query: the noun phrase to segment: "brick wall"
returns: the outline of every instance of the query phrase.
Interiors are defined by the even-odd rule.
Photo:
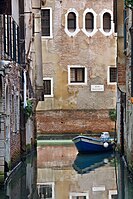
[[[10,165],[12,169],[20,160],[21,147],[20,144],[20,135],[19,126],[18,128],[20,118],[19,117],[20,112],[18,111],[19,107],[20,86],[19,67],[15,67],[17,66],[14,64],[12,64],[10,68],[6,69],[8,70],[8,72],[4,79],[5,87],[6,95],[5,96],[5,102],[3,103],[4,107],[4,112],[7,114],[5,118],[5,135],[6,139],[9,138],[10,138],[7,142],[7,148],[10,147],[10,154],[5,154],[5,160],[8,161],[8,166]],[[9,115],[9,119],[8,117],[7,115]]]
[[[20,133],[15,134],[11,135],[11,149],[10,147],[11,151],[11,161],[12,167],[16,165],[20,160]]]
[[[50,111],[38,112],[36,116],[37,118],[37,132],[38,134],[57,133],[62,133],[60,134],[67,133],[84,133],[87,131],[98,132],[105,131],[109,131],[114,132],[115,123],[110,120],[108,110],[62,110],[58,110],[56,111]]]
[[[118,84],[121,85],[125,85],[126,83],[126,69],[125,65],[122,65],[118,64]]]

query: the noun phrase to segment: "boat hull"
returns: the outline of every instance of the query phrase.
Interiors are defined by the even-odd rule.
[[[99,139],[92,138],[85,136],[78,136],[74,138],[73,137],[73,141],[79,153],[91,153],[104,152],[113,150],[113,145],[114,145],[110,140],[106,141],[103,141]],[[103,143],[105,143],[109,146],[107,146]]]

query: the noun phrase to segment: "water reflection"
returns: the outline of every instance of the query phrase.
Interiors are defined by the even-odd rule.
[[[133,177],[129,172],[127,169],[128,168],[124,165],[126,165],[123,155],[121,158],[119,154],[117,154],[118,166],[118,177],[117,181],[118,185],[118,199],[132,199],[133,197]]]
[[[112,152],[108,153],[104,153],[90,154],[77,154],[76,158],[73,164],[73,168],[80,174],[84,174],[89,172],[99,167],[103,166],[108,163],[110,162],[112,162],[110,161],[114,159],[114,153]]]
[[[54,198],[61,199],[67,199],[69,194],[69,188],[72,183],[74,187],[75,186],[74,177],[72,165],[73,162],[77,153],[76,149],[72,146],[52,146],[38,147],[37,154],[38,154],[37,159],[37,177],[38,195],[39,195],[41,199],[44,198],[48,198],[47,196],[48,192],[50,195],[49,199],[56,199]],[[47,192],[46,189],[46,185],[47,187]]]
[[[110,161],[112,156],[109,154],[104,154],[103,156],[99,155],[78,155],[73,146],[70,147],[66,146],[61,147],[57,146],[54,147],[50,146],[43,147],[45,148],[40,147],[38,148],[37,169],[37,173],[38,173],[37,177],[38,193],[41,199],[46,198],[56,199],[54,198],[63,199],[95,199],[99,198],[106,199],[116,194],[116,184],[115,171],[114,167]],[[86,172],[91,168],[92,172]],[[96,169],[95,166],[92,171],[92,166],[96,165]],[[72,168],[76,166],[76,170]],[[104,159],[106,163],[104,166]],[[77,173],[77,168],[79,169]],[[49,198],[48,196],[49,193]]]
[[[36,155],[37,154],[33,153],[24,160],[22,162],[19,167],[16,170],[9,178],[5,185],[6,186],[1,187],[0,192],[0,199],[37,199],[36,194],[36,184],[37,174],[36,159]]]
[[[116,158],[111,153],[107,154],[83,155],[77,154],[77,151],[74,145],[68,145],[66,146],[62,145],[60,146],[39,146],[37,149],[37,156],[34,154],[28,157],[23,162],[21,166],[11,177],[3,189],[0,189],[0,199],[98,199],[96,198],[105,199],[132,199],[133,193],[133,181],[129,177],[127,170],[124,165],[123,159],[121,157],[117,157],[117,165],[115,162]],[[117,195],[117,187],[118,189],[118,198]]]

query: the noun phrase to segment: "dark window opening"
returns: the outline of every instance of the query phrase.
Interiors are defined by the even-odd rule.
[[[117,25],[118,27],[117,20],[117,4],[118,4],[117,0],[113,0],[113,20],[115,28],[115,33],[117,33]],[[125,10],[127,9],[124,9],[124,15],[126,11]]]
[[[16,40],[17,32],[16,29],[17,31],[15,21],[13,21],[13,60],[16,61]]]
[[[44,94],[45,95],[51,95],[51,80],[43,80]]]
[[[85,68],[71,68],[70,71],[70,81],[71,83],[76,82],[85,82]]]
[[[118,195],[114,194],[116,195],[112,195],[111,198],[114,199],[118,199]]]
[[[117,68],[111,67],[110,68],[110,81],[111,83],[116,82],[117,78]]]
[[[11,12],[12,9],[12,5],[11,7],[12,1],[10,0],[0,0],[0,14],[6,14],[11,15],[12,14],[12,10]]]
[[[104,13],[103,18],[103,29],[105,32],[109,32],[111,28],[111,15],[108,13]]]
[[[85,17],[85,29],[88,30],[92,31],[94,28],[94,17],[92,13],[87,13]]]
[[[86,199],[86,196],[73,196],[72,199]]]
[[[70,30],[75,31],[76,27],[76,14],[72,12],[71,11],[68,15],[68,30]]]
[[[39,189],[38,192],[39,190],[39,195],[40,199],[45,199],[43,198],[51,199],[52,197],[52,186],[48,185],[40,185]]]
[[[7,15],[4,15],[3,17],[3,21],[4,37],[4,54],[6,58],[8,55],[8,59],[10,59],[14,61],[19,62],[19,28],[18,26],[11,16]]]
[[[33,16],[32,21],[32,36],[34,36],[35,28],[35,16],[33,12],[33,14],[32,18]]]
[[[41,12],[41,22],[42,36],[50,36],[50,9],[42,9]]]

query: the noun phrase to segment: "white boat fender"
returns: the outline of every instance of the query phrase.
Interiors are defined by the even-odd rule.
[[[107,148],[109,144],[106,142],[105,141],[103,145],[106,149]]]
[[[104,162],[106,165],[109,161],[106,157],[103,162]]]

